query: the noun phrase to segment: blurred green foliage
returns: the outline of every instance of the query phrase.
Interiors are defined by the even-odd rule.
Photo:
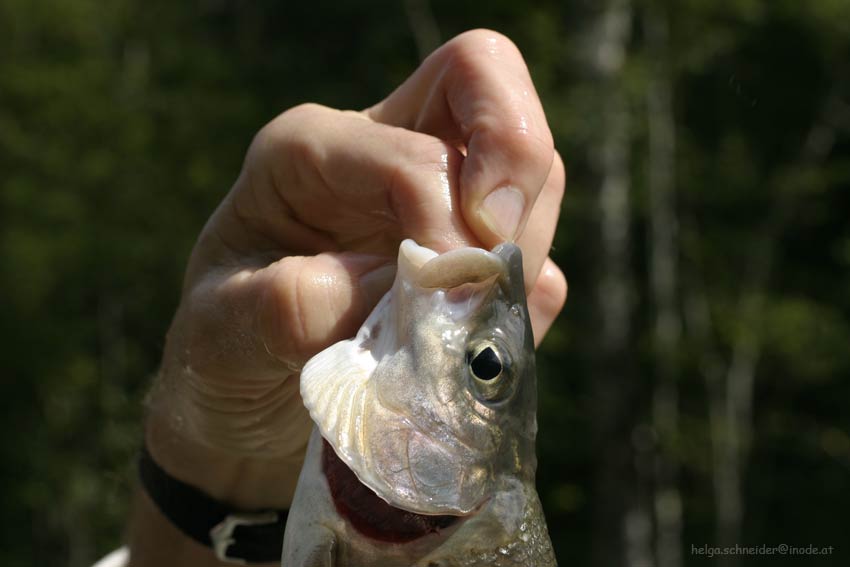
[[[179,297],[182,271],[195,237],[238,173],[242,157],[255,131],[279,112],[304,100],[345,108],[364,108],[386,95],[415,68],[419,60],[409,3],[372,0],[298,3],[269,1],[0,0],[0,367],[3,377],[0,566],[85,566],[121,541],[141,428],[142,398],[158,363],[164,336]],[[844,0],[686,0],[678,2],[635,0],[621,88],[630,112],[631,239],[633,379],[637,381],[627,426],[651,426],[650,409],[657,363],[650,332],[655,311],[649,294],[646,84],[653,60],[646,50],[642,14],[662,9],[670,22],[669,57],[677,144],[675,178],[683,339],[675,358],[680,414],[676,436],[665,449],[679,466],[683,511],[682,549],[716,541],[711,425],[706,360],[726,366],[740,340],[758,342],[751,435],[745,452],[742,542],[836,545],[839,553],[819,564],[843,564],[850,491],[850,230],[850,4]],[[589,565],[598,504],[592,490],[598,476],[593,418],[599,408],[591,393],[598,368],[598,167],[593,150],[604,130],[600,84],[587,69],[587,44],[604,2],[481,2],[418,2],[430,12],[443,41],[471,27],[491,27],[511,36],[525,54],[570,175],[554,256],[571,280],[569,305],[540,350],[540,490],[561,564]],[[700,297],[711,322],[705,335],[687,317],[691,292]],[[762,279],[747,277],[767,257]],[[707,561],[684,553],[685,565]],[[784,558],[790,564],[811,564],[804,558]]]

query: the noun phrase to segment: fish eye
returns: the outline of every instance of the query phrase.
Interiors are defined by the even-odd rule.
[[[471,391],[479,400],[487,402],[497,402],[505,399],[510,396],[514,386],[510,370],[511,365],[509,356],[505,349],[495,341],[485,340],[473,345],[468,351],[466,359],[470,380]]]
[[[469,365],[472,372],[475,377],[481,380],[488,381],[493,380],[501,374],[503,368],[501,359],[496,351],[491,346],[487,346],[472,357]]]

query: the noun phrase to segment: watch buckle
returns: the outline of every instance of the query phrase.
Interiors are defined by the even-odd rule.
[[[233,534],[235,529],[239,526],[246,526],[272,524],[278,522],[278,514],[274,511],[267,512],[231,514],[227,516],[218,524],[210,530],[210,538],[212,542],[215,556],[221,561],[237,564],[246,565],[247,563],[244,559],[226,555],[229,549],[236,541]]]

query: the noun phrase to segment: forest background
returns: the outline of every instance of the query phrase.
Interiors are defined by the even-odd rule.
[[[452,2],[445,0],[298,2],[214,0],[0,0],[0,431],[0,566],[85,566],[121,542],[141,432],[142,399],[158,364],[189,250],[203,223],[234,181],[252,135],[278,112],[306,100],[351,109],[367,107],[391,92],[436,45],[469,28],[490,27],[511,36],[525,55],[569,173],[567,196],[552,254],[571,282],[567,307],[539,351],[539,487],[560,564],[679,567],[685,565],[849,565],[850,487],[850,3],[845,0],[617,0]],[[706,546],[833,546],[831,555],[706,557]]]

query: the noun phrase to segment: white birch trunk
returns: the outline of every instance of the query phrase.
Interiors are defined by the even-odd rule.
[[[411,31],[415,41],[420,60],[423,60],[441,44],[439,28],[430,5],[429,0],[405,0],[405,9]]]
[[[653,336],[656,381],[653,399],[653,424],[659,440],[655,455],[655,482],[654,505],[656,532],[655,543],[658,567],[680,567],[682,563],[681,549],[682,507],[678,484],[678,467],[675,457],[670,455],[671,448],[675,445],[679,423],[679,401],[677,355],[680,347],[681,320],[677,306],[678,219],[675,208],[675,154],[676,148],[672,82],[669,61],[669,26],[663,6],[646,9],[646,29],[648,46],[649,76],[646,93],[649,143],[650,285],[655,312]]]
[[[599,86],[600,133],[594,144],[594,164],[599,180],[598,206],[600,237],[598,299],[600,319],[598,375],[594,385],[594,429],[601,442],[595,500],[597,504],[594,531],[594,564],[644,566],[651,560],[651,548],[645,544],[651,540],[651,521],[631,489],[635,482],[630,440],[633,423],[630,417],[634,379],[629,362],[632,336],[630,251],[631,247],[630,111],[624,83],[624,70],[631,29],[632,7],[630,0],[609,0],[599,12],[590,42],[591,66]]]
[[[733,546],[740,541],[745,508],[744,503],[743,480],[749,455],[752,430],[755,379],[761,348],[760,322],[765,306],[767,289],[776,248],[776,243],[786,219],[794,207],[788,196],[781,195],[774,202],[752,251],[735,311],[739,316],[737,331],[731,343],[732,353],[728,363],[722,360],[716,345],[711,345],[714,325],[711,319],[708,298],[703,285],[692,293],[689,322],[699,341],[704,344],[703,367],[709,391],[709,408],[713,461],[713,483],[715,494],[715,520],[718,546]],[[811,128],[798,158],[790,167],[813,167],[823,162],[832,150],[837,129],[850,127],[850,107],[834,93],[826,101],[822,112]],[[721,556],[717,564],[723,567],[734,567],[742,563],[737,556]]]

